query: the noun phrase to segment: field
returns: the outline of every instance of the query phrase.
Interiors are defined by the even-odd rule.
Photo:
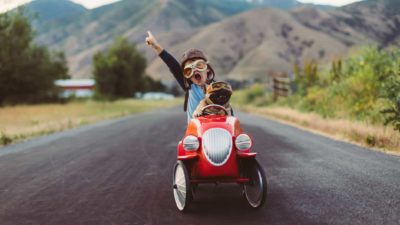
[[[0,108],[0,146],[42,135],[48,134],[84,125],[103,120],[142,112],[154,109],[177,105],[182,103],[182,99],[168,100],[157,100],[147,101],[130,99],[132,100],[121,100],[113,102],[97,102],[93,101],[77,102],[73,102],[66,104],[21,105],[19,106],[4,107]]]

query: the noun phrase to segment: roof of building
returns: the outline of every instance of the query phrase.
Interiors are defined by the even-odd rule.
[[[56,80],[55,83],[56,86],[65,87],[76,87],[89,86],[91,87],[95,85],[95,81],[92,79],[69,79],[67,80]]]

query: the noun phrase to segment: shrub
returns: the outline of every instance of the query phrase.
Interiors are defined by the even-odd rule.
[[[393,76],[389,78],[385,85],[385,96],[389,101],[389,106],[381,111],[385,116],[385,120],[384,124],[386,125],[390,124],[394,126],[394,129],[400,132],[400,76],[398,73],[400,72],[398,69],[397,74],[393,74]]]
[[[296,64],[294,67],[296,89],[298,93],[299,94],[303,96],[307,94],[307,90],[311,87],[317,84],[318,84],[319,80],[318,73],[318,65],[313,61],[309,61],[304,63],[303,67],[301,68]]]
[[[263,85],[259,84],[253,84],[247,91],[246,89],[245,95],[245,99],[246,103],[253,103],[256,98],[263,97],[264,95],[264,89]]]
[[[6,145],[11,144],[13,140],[12,139],[12,138],[7,135],[3,132],[1,132],[0,139],[0,144],[2,145]]]
[[[399,99],[400,87],[399,83],[400,51],[396,49],[392,50],[379,50],[375,47],[363,48],[356,56],[352,56],[345,60],[336,60],[332,62],[332,66],[330,71],[321,73],[313,62],[306,62],[302,69],[295,66],[296,83],[298,91],[286,101],[290,106],[295,107],[301,110],[317,112],[321,115],[328,117],[348,117],[369,122],[390,124],[400,127],[399,117],[400,113]]]

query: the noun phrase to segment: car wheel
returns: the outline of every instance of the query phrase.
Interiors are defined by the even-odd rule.
[[[250,161],[246,162],[245,167],[245,173],[247,178],[249,178],[249,182],[243,184],[244,195],[249,205],[253,208],[259,208],[263,205],[266,200],[267,190],[267,184],[264,171],[257,161],[255,159]]]
[[[181,211],[185,211],[191,199],[191,190],[189,177],[187,169],[185,165],[182,161],[177,161],[174,168],[173,177],[173,193],[175,201],[177,208]]]

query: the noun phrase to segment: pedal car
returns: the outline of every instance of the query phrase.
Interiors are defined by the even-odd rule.
[[[184,138],[179,142],[177,150],[177,160],[173,172],[173,193],[177,208],[181,211],[186,210],[193,197],[194,191],[198,184],[207,183],[237,183],[241,185],[243,189],[243,194],[250,207],[255,208],[261,207],[265,201],[267,192],[267,184],[264,171],[255,158],[257,153],[251,151],[252,141],[250,137],[242,131],[239,120],[232,116],[228,116],[227,110],[223,107],[219,105],[208,105],[203,107],[200,116],[191,120],[188,125]]]

